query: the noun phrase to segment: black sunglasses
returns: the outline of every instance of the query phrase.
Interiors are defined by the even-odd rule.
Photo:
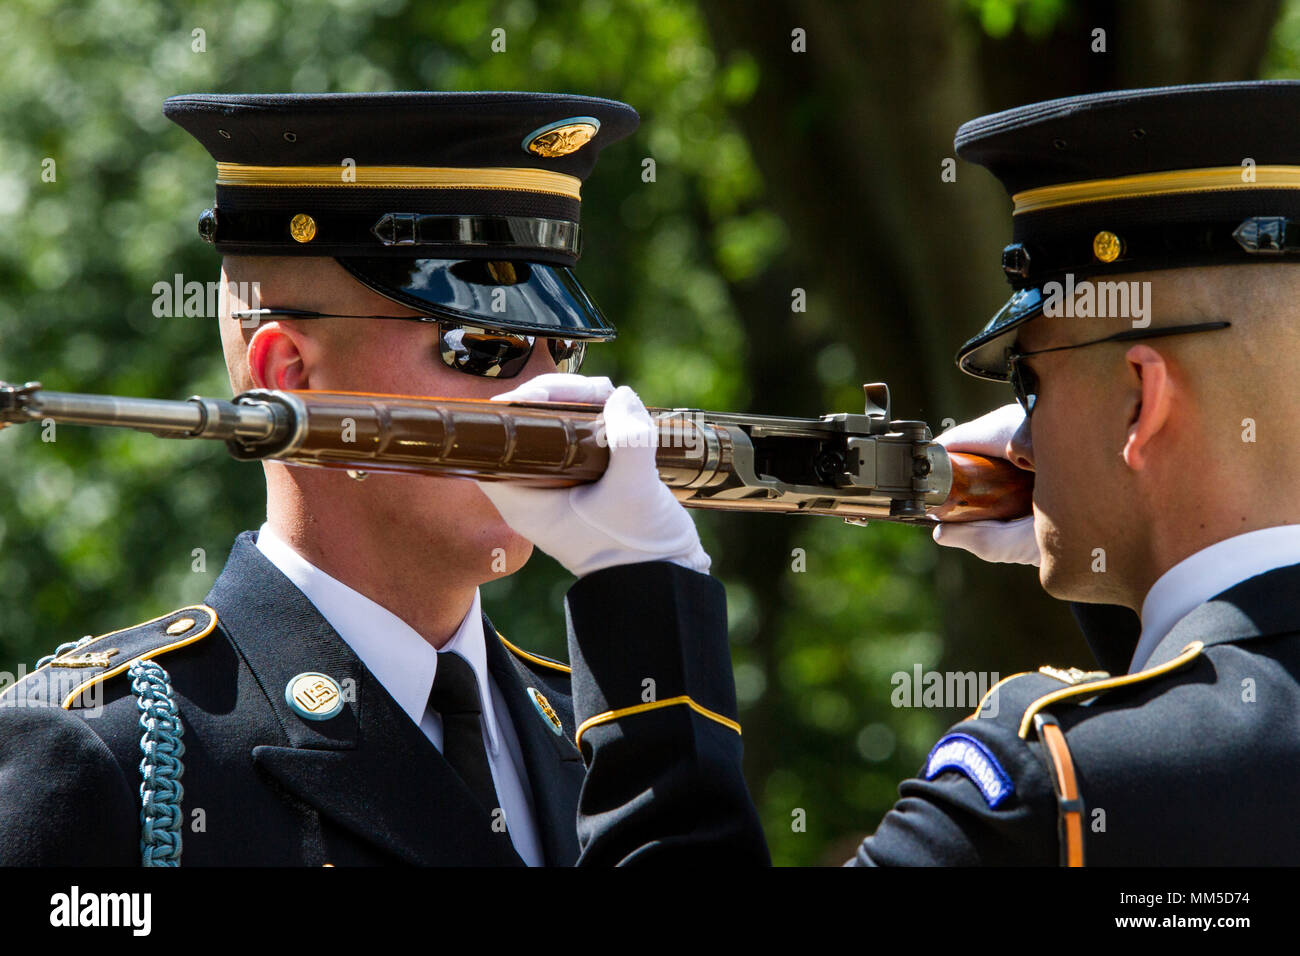
[[[292,318],[341,318],[388,319],[435,323],[439,326],[439,354],[446,367],[471,375],[505,379],[518,375],[528,363],[537,339],[544,337],[558,372],[578,372],[585,358],[586,342],[582,340],[538,336],[449,321],[435,316],[345,315],[284,308],[260,308],[231,312],[232,318],[241,319],[280,316]]]
[[[1007,355],[1009,379],[1017,400],[1029,417],[1033,412],[1039,387],[1038,377],[1029,366],[1021,364],[1019,360],[1029,356],[1075,349],[1106,342],[1129,341],[1228,328],[1232,324],[1228,320],[1148,329],[1129,330],[1091,341],[1025,352],[1009,351]]]

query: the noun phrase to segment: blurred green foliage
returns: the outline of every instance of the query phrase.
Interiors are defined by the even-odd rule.
[[[981,27],[990,36],[996,38],[1007,37],[1018,25],[1029,37],[1042,37],[1049,33],[1070,5],[1068,0],[965,0],[966,5],[977,15]]]
[[[215,281],[220,263],[194,232],[197,213],[211,201],[213,166],[205,151],[161,116],[161,100],[176,93],[438,89],[513,89],[573,92],[625,99],[641,112],[644,124],[630,140],[607,151],[584,190],[584,280],[622,333],[616,343],[591,350],[588,370],[635,386],[649,404],[744,410],[753,400],[744,374],[745,320],[733,308],[729,290],[758,276],[788,248],[786,230],[728,109],[753,94],[764,66],[745,55],[719,62],[695,4],[684,0],[582,0],[566,3],[466,0],[432,4],[394,0],[243,0],[216,2],[6,0],[0,17],[0,379],[38,379],[51,388],[163,397],[229,393],[214,321],[152,316],[153,286],[174,276]],[[932,587],[934,548],[922,531],[900,526],[849,527],[829,519],[807,519],[798,529],[804,572],[790,553],[770,554],[770,578],[760,583],[727,580],[739,696],[744,710],[779,686],[789,704],[774,736],[746,744],[770,750],[772,771],[751,783],[777,863],[840,862],[895,800],[898,781],[913,774],[943,725],[939,714],[890,707],[891,674],[934,665],[945,651]],[[0,581],[0,669],[31,662],[61,641],[118,628],[204,598],[237,533],[264,520],[261,468],[231,462],[221,446],[64,426],[50,444],[34,426],[0,434]],[[488,613],[515,642],[563,657],[562,596],[571,581],[540,554],[522,573],[484,587]],[[990,35],[1050,28],[1064,0],[966,0]],[[849,347],[836,343],[822,353],[805,412],[859,402]],[[785,612],[774,656],[753,647],[756,586],[779,590]],[[739,522],[802,519],[696,514],[710,553],[725,554]],[[1300,34],[1293,12],[1274,63],[1293,73]],[[506,29],[506,52],[492,53],[492,32]],[[656,181],[642,182],[642,160],[655,159]],[[45,160],[55,161],[56,181],[41,180]]]
[[[1271,34],[1268,52],[1261,70],[1261,77],[1265,79],[1294,79],[1300,76],[1300,3],[1295,0],[1285,0]]]

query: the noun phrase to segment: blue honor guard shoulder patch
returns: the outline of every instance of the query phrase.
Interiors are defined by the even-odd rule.
[[[1014,792],[1012,780],[986,746],[972,736],[962,733],[951,733],[942,738],[928,755],[924,777],[930,781],[946,770],[955,770],[967,776],[980,791],[990,808],[995,808]]]

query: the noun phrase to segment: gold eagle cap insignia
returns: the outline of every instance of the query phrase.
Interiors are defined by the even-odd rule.
[[[585,119],[580,121],[564,121],[559,125],[545,127],[531,135],[526,144],[527,151],[546,158],[555,158],[571,154],[586,145],[598,133],[599,124]]]

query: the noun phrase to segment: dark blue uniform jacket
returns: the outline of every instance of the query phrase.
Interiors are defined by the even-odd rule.
[[[206,601],[88,643],[10,687],[0,699],[0,864],[137,865],[141,858],[141,716],[126,666],[135,658],[153,659],[168,672],[184,731],[182,865],[520,865],[520,860],[445,760],[299,590],[257,550],[253,533],[244,533]],[[709,576],[659,562],[607,569],[580,580],[568,595],[569,641],[575,669],[520,650],[484,622],[489,668],[507,702],[520,742],[547,865],[602,865],[688,859],[766,863],[766,847],[743,779],[721,585]],[[343,711],[326,721],[305,720],[287,703],[285,689],[292,677],[309,671],[327,674],[345,690]],[[560,724],[560,733],[533,698],[542,694]]]
[[[951,727],[914,778],[900,785],[900,799],[850,862],[863,865],[1056,864],[1061,861],[1060,811],[1055,765],[1049,763],[1034,717],[1054,718],[1066,741],[1075,779],[1085,865],[1294,865],[1300,861],[1300,830],[1293,822],[1293,805],[1300,783],[1300,564],[1270,571],[1240,583],[1198,607],[1177,623],[1137,674],[1124,674],[1137,637],[1136,616],[1117,608],[1075,608],[1097,655],[1119,671],[1118,676],[1049,668],[1007,678],[991,689],[975,715]]]

